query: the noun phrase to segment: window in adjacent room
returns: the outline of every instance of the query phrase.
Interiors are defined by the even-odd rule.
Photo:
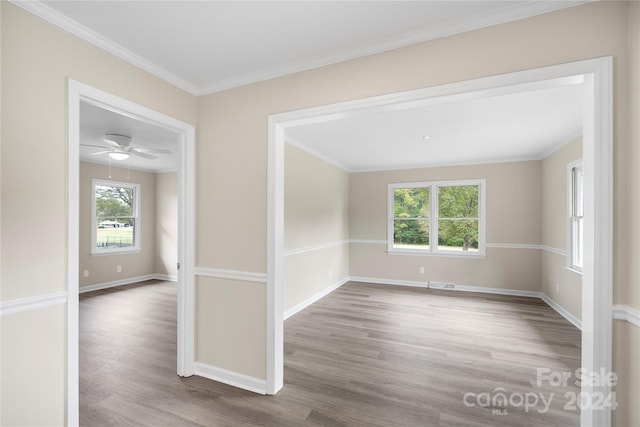
[[[92,255],[103,254],[140,251],[139,209],[138,205],[140,194],[140,184],[125,183],[94,179],[92,183],[93,198],[92,239]]]
[[[484,256],[485,221],[484,216],[484,180],[467,181],[426,182],[397,184],[389,184],[389,226],[388,252],[404,253],[441,254],[471,256]]]
[[[584,219],[584,171],[582,161],[580,160],[569,165],[568,169],[569,181],[569,242],[568,261],[569,267],[573,270],[581,272],[583,265],[583,241]]]

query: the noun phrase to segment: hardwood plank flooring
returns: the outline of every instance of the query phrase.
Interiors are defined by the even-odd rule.
[[[565,387],[536,384],[536,368],[547,368],[555,372],[574,372],[580,365],[580,332],[540,299],[367,284],[350,282],[285,322],[285,387],[275,396],[262,396],[198,377],[180,378],[176,374],[176,286],[169,282],[154,281],[80,294],[80,421],[82,426],[255,426],[579,426],[579,411],[564,409],[566,392],[580,393],[571,379]],[[493,397],[502,390],[513,401],[505,407],[483,405],[483,397]],[[546,412],[542,401],[526,410],[519,397],[533,402],[534,395],[552,401]]]

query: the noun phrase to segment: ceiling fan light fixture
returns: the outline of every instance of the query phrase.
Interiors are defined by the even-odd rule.
[[[128,153],[120,152],[111,152],[107,154],[112,158],[112,159],[121,161],[124,160],[128,159],[130,155]]]

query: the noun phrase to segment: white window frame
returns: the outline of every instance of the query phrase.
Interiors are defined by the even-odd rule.
[[[96,256],[122,254],[129,253],[137,253],[141,251],[141,226],[140,209],[141,185],[136,183],[99,179],[93,178],[91,188],[92,194],[91,201],[92,205],[91,234],[91,255]],[[119,248],[97,249],[97,231],[98,227],[97,223],[96,200],[96,186],[117,186],[134,188],[135,194],[133,210],[133,215],[135,219],[134,234],[134,246],[123,248]]]
[[[572,162],[567,165],[567,268],[572,271],[581,274],[583,266],[575,263],[577,243],[576,239],[578,238],[575,227],[576,218],[582,218],[584,222],[584,211],[582,216],[575,215],[576,211],[577,195],[577,191],[575,179],[575,170],[581,170],[584,175],[584,167],[582,158]],[[584,232],[578,237],[584,243]],[[584,182],[582,192],[582,197],[584,197]]]
[[[486,254],[486,179],[434,181],[424,182],[396,183],[388,184],[388,210],[387,233],[387,254],[398,254],[442,256],[473,258],[484,258]],[[478,219],[478,251],[448,250],[438,250],[438,223],[439,219],[438,208],[438,188],[449,186],[478,186],[479,196]],[[423,188],[429,187],[430,202],[429,229],[429,247],[422,249],[394,248],[394,190],[401,188]]]

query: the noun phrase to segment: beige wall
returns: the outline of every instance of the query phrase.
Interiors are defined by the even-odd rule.
[[[149,74],[7,2],[1,2],[1,118],[2,122],[1,185],[2,198],[1,215],[1,301],[6,301],[54,293],[66,290],[68,274],[77,275],[77,271],[67,272],[66,168],[67,78],[72,78],[181,120],[196,124],[197,98]],[[64,305],[2,316],[2,371],[0,378],[2,393],[1,425],[63,425],[65,415],[65,395],[66,311]],[[30,339],[37,335],[43,339]]]
[[[196,361],[259,379],[264,379],[266,375],[266,339],[264,321],[266,314],[266,286],[262,283],[257,283],[207,277],[197,277],[196,285]]]
[[[156,213],[154,274],[177,276],[178,248],[178,177],[176,172],[156,173],[156,200],[155,213]]]
[[[493,27],[440,39],[213,94],[199,98],[198,161],[198,232],[197,261],[200,266],[266,272],[266,219],[257,212],[264,212],[266,204],[267,152],[267,115],[327,104],[495,75],[607,55],[614,56],[614,119],[615,241],[615,270],[614,299],[619,303],[625,301],[623,293],[639,280],[628,281],[632,264],[627,245],[625,224],[640,216],[636,202],[631,202],[622,185],[640,165],[640,159],[628,155],[636,149],[625,137],[627,122],[635,118],[627,110],[627,4],[620,2],[596,2],[589,4]],[[629,242],[634,249],[640,247],[640,238]],[[235,328],[239,334],[249,321]],[[504,236],[488,236],[488,240],[500,238]],[[254,370],[251,365],[241,371]],[[519,240],[529,234],[525,230]]]
[[[626,139],[616,141],[617,159],[622,159],[615,166],[620,169],[614,184],[617,210],[616,221],[618,232],[614,243],[615,277],[614,303],[640,308],[640,220],[640,142],[640,64],[640,2],[633,1],[628,4],[627,22],[628,26],[627,65],[628,86],[626,91],[619,92],[617,96],[626,97],[626,113],[619,109],[617,114],[618,120],[623,120],[626,124]],[[613,350],[613,368],[618,374],[619,379],[617,388],[619,408],[614,414],[614,426],[640,426],[640,406],[637,401],[640,394],[640,328],[624,321],[614,319],[613,326],[614,333]]]
[[[267,115],[280,112],[449,83],[607,55],[614,56],[614,199],[615,211],[614,242],[614,302],[640,308],[640,268],[636,262],[640,249],[637,222],[639,215],[637,171],[640,167],[637,99],[627,95],[638,88],[638,4],[622,2],[597,2],[449,37],[197,98],[5,2],[1,2],[2,84],[1,234],[2,301],[65,290],[66,273],[66,77],[71,77],[189,123],[198,123],[197,208],[197,266],[256,272],[266,272]],[[257,377],[265,377],[265,285],[220,279],[198,278],[198,357],[204,357],[221,367]],[[19,341],[32,330],[27,320],[2,318],[3,369],[1,386],[3,394],[23,396],[8,416],[3,410],[1,424],[21,424],[33,420],[33,408],[40,408],[39,421],[57,425],[63,422],[59,405],[45,403],[62,401],[65,389],[60,340],[53,343]],[[636,363],[626,345],[638,330],[625,324],[622,328],[623,339],[614,345],[615,367],[621,377],[638,385]],[[5,376],[5,360],[27,360],[20,355],[31,355],[35,365],[53,363],[47,374],[47,388],[42,388],[42,378]],[[37,322],[52,328],[50,336],[61,336],[64,326],[64,310],[40,310]],[[628,395],[616,413],[616,419],[640,425],[636,407]],[[22,389],[38,390],[37,395],[21,395]]]
[[[619,407],[613,414],[613,426],[630,427],[640,426],[640,405],[638,405],[638,396],[640,396],[640,328],[624,321],[614,321],[613,328],[613,343],[614,353],[613,368],[618,377],[616,388],[616,397]]]
[[[66,341],[65,308],[62,304],[35,310],[2,316],[1,323],[0,345],[2,350],[2,356],[0,361],[1,377],[1,386],[0,401],[2,426],[62,426],[65,416],[65,389]]]
[[[139,253],[118,254],[91,256],[92,178],[109,180],[109,170],[108,166],[85,162],[81,162],[80,166],[79,245],[79,265],[80,287],[111,282],[153,274],[156,246],[156,174],[131,169],[112,167],[111,176],[113,181],[128,182],[140,185],[140,195],[139,202],[140,216],[139,220],[141,244],[141,249]],[[89,270],[89,277],[85,278],[83,274],[83,270]],[[121,272],[117,273],[116,266],[121,266]]]
[[[544,249],[542,256],[541,290],[578,319],[581,319],[582,300],[581,296],[582,286],[582,276],[567,269],[567,257],[566,253],[569,249],[567,238],[568,217],[567,202],[568,195],[567,170],[567,164],[582,158],[582,138],[580,137],[564,146],[542,161],[542,245],[548,248],[564,251],[564,255]]]
[[[541,163],[537,161],[519,162],[359,173],[351,174],[350,238],[361,240],[387,240],[388,184],[393,183],[449,180],[486,179],[486,240],[488,244],[540,244],[541,234]],[[540,255],[537,249],[488,248],[484,259],[474,259],[455,257],[425,256],[421,257],[386,253],[386,245],[378,243],[353,243],[350,249],[350,275],[354,276],[423,282],[430,281],[451,282],[462,285],[538,291],[540,283]],[[425,274],[419,274],[420,266],[425,268]]]
[[[334,166],[290,144],[285,144],[284,225],[284,249],[289,251],[340,242],[334,245],[286,255],[284,265],[284,311],[288,310],[339,282],[349,277],[349,253],[347,240],[349,239],[349,173]]]

